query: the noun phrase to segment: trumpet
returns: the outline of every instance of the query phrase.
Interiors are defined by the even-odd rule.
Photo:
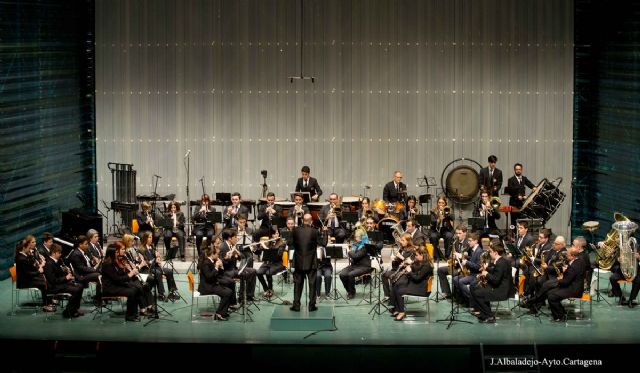
[[[409,209],[408,212],[408,217],[410,220],[415,218],[416,215],[421,214],[421,210],[420,206],[414,206],[414,207]]]
[[[295,205],[294,208],[294,213],[297,218],[302,218],[304,214],[304,209],[303,211],[302,205]]]
[[[328,214],[327,213],[326,224],[324,225],[329,225],[330,222],[334,217],[339,218],[342,214],[342,208],[337,205],[331,204],[330,207]]]

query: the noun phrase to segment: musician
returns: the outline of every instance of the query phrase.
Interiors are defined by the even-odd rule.
[[[42,238],[42,244],[37,248],[38,252],[44,256],[46,258],[50,256],[50,254],[54,239],[54,237],[51,233],[47,232],[44,232]]]
[[[153,234],[148,231],[143,233],[141,240],[141,245],[139,249],[139,253],[148,265],[144,268],[141,269],[141,273],[153,274],[155,279],[154,284],[156,286],[158,298],[166,302],[170,300],[174,301],[180,299],[180,295],[178,293],[176,283],[173,274],[173,270],[169,268],[162,268],[162,261],[160,253],[156,250],[152,244],[153,240]],[[169,296],[165,295],[165,290],[162,279],[163,275],[166,279],[169,292]]]
[[[198,208],[197,206],[192,215],[192,219],[194,223],[194,228],[192,234],[196,236],[196,247],[198,251],[198,255],[200,255],[200,251],[203,239],[206,237],[209,243],[215,233],[215,228],[212,222],[207,222],[207,215],[216,212],[215,208],[211,206],[211,203],[209,195],[205,193],[201,197]]]
[[[579,237],[574,240],[572,245],[567,251],[569,255],[569,262],[567,267],[558,277],[558,286],[548,291],[547,299],[552,313],[553,321],[558,322],[565,322],[567,314],[561,303],[562,299],[573,298],[581,298],[583,294],[585,286],[585,275],[589,264],[585,262],[583,252],[583,244],[584,238]]]
[[[410,195],[407,199],[406,206],[399,212],[398,217],[402,220],[406,220],[415,219],[415,215],[421,214],[420,206],[417,205],[417,199],[414,195]]]
[[[204,251],[206,256],[200,263],[200,282],[197,290],[203,295],[214,294],[218,295],[220,299],[214,318],[221,321],[227,321],[229,316],[229,306],[234,301],[235,295],[235,284],[233,280],[225,276],[224,266],[220,257],[219,247],[214,244],[206,247]]]
[[[451,244],[453,237],[454,218],[451,212],[451,208],[447,206],[447,200],[445,196],[442,195],[437,198],[437,206],[431,210],[431,226],[430,241],[436,250],[439,246],[439,239],[443,238],[444,242],[445,254],[446,258],[450,257]],[[434,251],[440,253],[439,249]]]
[[[165,229],[164,234],[164,243],[167,250],[171,247],[171,238],[176,237],[178,241],[180,258],[184,263],[185,259],[185,233],[184,229],[186,221],[184,214],[180,210],[180,204],[175,201],[171,201],[169,204],[165,213],[165,218],[171,222],[171,229]]]
[[[416,221],[409,219],[411,220],[407,220],[405,232],[411,234],[412,241],[415,246],[423,246],[426,242],[426,236],[422,232],[417,225]]]
[[[526,278],[523,288],[523,295],[532,295],[536,288],[537,277],[541,275],[542,270],[543,252],[551,250],[552,244],[549,239],[551,233],[550,229],[543,228],[539,231],[537,244],[532,249],[531,256],[529,259],[529,253],[525,253],[527,257],[526,263],[521,267]],[[532,260],[534,264],[530,264]]]
[[[253,243],[253,239],[255,232],[253,228],[248,226],[247,216],[241,214],[237,216],[237,227],[236,227],[238,239],[237,242],[238,245],[245,246]],[[242,253],[243,258],[247,261],[248,267],[253,268],[253,251],[248,248],[245,248]],[[253,249],[255,252],[255,245]]]
[[[149,202],[145,201],[141,205],[141,210],[138,210],[136,214],[136,218],[138,222],[139,230],[140,234],[147,231],[153,232],[153,246],[156,247],[162,234],[161,235],[162,230],[155,224],[159,221],[160,217],[155,210],[152,210]]]
[[[294,298],[293,305],[289,309],[296,312],[300,312],[301,297],[304,286],[305,276],[309,284],[309,306],[308,311],[312,312],[317,310],[316,303],[316,284],[315,284],[317,268],[317,246],[326,246],[326,235],[321,235],[312,225],[313,222],[311,214],[307,213],[303,217],[303,221],[304,225],[296,228],[293,233],[293,245],[295,248],[295,254],[293,259],[294,269]]]
[[[405,232],[398,240],[399,248],[398,253],[392,253],[391,269],[383,273],[383,287],[384,297],[383,301],[390,300],[391,295],[390,284],[391,280],[395,275],[401,264],[409,258],[413,257],[416,249],[411,239],[411,235]]]
[[[317,202],[322,194],[323,193],[316,179],[310,176],[310,168],[307,166],[302,166],[301,173],[302,177],[298,179],[296,185],[295,192],[306,192],[310,193],[310,197],[312,201]]]
[[[105,255],[102,271],[102,289],[105,296],[126,296],[127,300],[126,321],[140,321],[138,314],[138,307],[142,308],[142,304],[145,302],[142,287],[137,285],[133,280],[139,272],[131,267],[125,268],[124,260],[125,254],[125,245],[119,242],[108,245]]]
[[[527,187],[535,191],[536,187],[527,177],[522,175],[523,167],[521,163],[516,163],[514,166],[514,176],[509,177],[505,193],[510,195],[509,205],[521,210],[526,198],[526,187]],[[517,221],[520,217],[521,213],[511,212],[511,224],[516,225]]]
[[[89,229],[87,232],[87,237],[89,241],[89,245],[88,250],[91,254],[91,256],[101,261],[104,259],[104,253],[102,248],[100,244],[100,236],[98,231],[94,229]]]
[[[395,171],[394,174],[393,180],[389,182],[384,186],[383,193],[383,200],[387,202],[392,203],[400,202],[404,203],[406,196],[407,185],[401,182],[403,176],[400,171]]]
[[[226,208],[224,216],[224,224],[225,228],[233,228],[237,227],[237,216],[242,215],[246,217],[249,215],[249,209],[245,206],[241,204],[241,194],[237,192],[234,192],[231,197],[231,205]]]
[[[484,250],[480,244],[479,234],[475,232],[470,232],[467,238],[469,250],[468,259],[464,256],[461,257],[460,262],[461,266],[467,270],[466,275],[460,271],[452,277],[452,284],[459,290],[463,297],[463,302],[468,302],[470,298],[470,287],[477,284],[477,276],[481,271],[481,256]]]
[[[45,263],[40,256],[33,255],[36,250],[36,240],[34,236],[28,235],[16,245],[16,252],[14,258],[17,279],[16,284],[16,288],[20,289],[25,288],[37,288],[41,291],[42,306],[43,312],[54,312],[56,307],[48,303],[48,299],[46,295],[47,287],[44,275],[44,267]]]
[[[374,217],[371,217],[366,219],[365,226],[368,233],[370,232],[377,231],[377,226],[375,222]],[[377,255],[381,255],[381,254],[383,247],[383,241],[379,241],[377,242],[373,242],[374,245],[375,243]],[[380,259],[380,264],[382,264],[382,258],[378,258]]]
[[[463,257],[463,253],[468,252],[469,248],[469,241],[467,235],[468,227],[464,224],[460,224],[455,229],[456,240],[453,244],[453,249],[457,258],[460,259]],[[460,270],[459,266],[455,266],[454,263],[450,263],[450,265],[437,268],[437,274],[441,290],[445,299],[451,299],[451,290],[446,276],[450,274],[453,276]],[[451,248],[448,251],[448,258],[451,258]],[[434,250],[435,252],[439,252],[439,250]]]
[[[347,300],[355,298],[356,293],[355,278],[361,275],[372,272],[371,262],[370,258],[365,249],[365,244],[369,243],[368,237],[364,229],[357,229],[355,233],[355,241],[348,253],[348,255],[351,264],[343,269],[339,274],[339,276],[347,293]]]
[[[475,208],[473,214],[474,217],[480,217],[484,219],[483,229],[483,233],[480,237],[487,237],[491,234],[495,233],[497,230],[496,220],[500,219],[500,214],[499,210],[492,208],[491,202],[488,191],[484,190],[480,192],[481,198]]]
[[[83,287],[79,284],[75,283],[73,274],[69,267],[65,266],[61,259],[62,253],[62,248],[58,245],[52,245],[50,256],[46,258],[46,262],[44,268],[44,272],[47,283],[47,293],[52,294],[69,293],[71,296],[63,313],[63,317],[68,318],[78,317],[85,314],[79,311],[83,291]]]
[[[391,303],[394,307],[389,310],[396,321],[402,321],[406,316],[404,304],[404,296],[409,295],[428,296],[431,294],[427,290],[428,279],[433,276],[433,263],[427,251],[424,247],[418,247],[415,252],[415,260],[409,265],[402,269],[404,275],[400,276],[393,285]]]
[[[274,192],[268,192],[266,198],[266,204],[260,206],[258,210],[258,214],[257,219],[261,220],[261,224],[254,237],[257,241],[260,237],[268,236],[274,224],[273,218],[281,216],[282,207],[275,204],[276,197]]]
[[[86,236],[79,236],[75,243],[74,250],[69,254],[68,259],[71,266],[72,266],[76,281],[83,285],[84,288],[88,287],[90,282],[97,282],[100,274],[96,266],[100,264],[91,254],[88,249],[89,247],[89,243]],[[96,298],[100,298],[98,286],[97,291]]]
[[[543,275],[538,277],[536,281],[535,288],[530,292],[529,297],[525,293],[524,299],[532,298],[536,295],[546,292],[557,285],[557,276],[558,274],[552,265],[561,261],[561,256],[566,255],[566,242],[564,236],[557,236],[554,241],[550,250],[543,251],[544,261],[540,263],[540,269],[543,273]],[[542,304],[534,304],[535,312]]]
[[[262,250],[273,250],[277,251],[276,261],[272,262],[264,260],[257,271],[257,276],[263,288],[265,297],[273,297],[273,274],[277,274],[287,269],[283,264],[282,256],[287,249],[286,242],[280,238],[280,232],[276,229],[272,229],[269,236],[272,239],[277,240],[271,242],[259,244]]]
[[[340,226],[340,221],[341,215],[336,214],[336,209],[341,209],[339,198],[336,193],[331,193],[329,197],[329,204],[322,207],[319,213],[319,217],[323,224],[327,226],[330,236],[335,237],[335,242],[340,244],[343,243],[347,235],[346,230]]]
[[[380,219],[377,213],[372,210],[371,205],[370,199],[367,197],[363,197],[361,201],[361,207],[358,211],[358,217],[359,221],[364,221],[369,217],[373,218],[374,222],[377,223]]]
[[[503,257],[505,250],[498,240],[492,240],[489,246],[489,254],[494,265],[489,264],[486,269],[482,269],[481,274],[486,280],[486,286],[482,286],[480,282],[474,286],[470,288],[470,306],[474,308],[478,313],[479,322],[484,323],[495,323],[495,316],[492,311],[490,305],[490,301],[494,301],[507,299],[510,291],[513,286],[511,266],[508,261]]]
[[[325,298],[330,298],[331,286],[332,285],[333,267],[331,263],[331,258],[326,257],[326,252],[324,248],[318,248],[318,266],[316,274],[316,292],[319,297],[322,289],[322,283],[324,278],[325,292],[324,294]]]
[[[611,270],[611,274],[609,279],[611,286],[612,295],[619,298],[620,305],[628,305],[628,307],[633,308],[637,305],[635,300],[640,290],[640,275],[636,275],[632,282],[632,286],[628,301],[624,296],[621,289],[620,285],[617,281],[625,280],[625,277],[622,273],[620,265],[617,260],[616,263],[612,266]],[[634,248],[636,260],[640,259],[640,254]]]
[[[220,257],[223,263],[226,276],[230,278],[240,278],[240,294],[244,297],[246,285],[246,298],[249,303],[254,300],[256,281],[256,270],[248,265],[246,260],[241,260],[241,274],[237,265],[238,260],[243,258],[241,254],[236,247],[238,243],[238,237],[236,229],[223,229],[222,236],[223,241],[220,246]],[[235,294],[231,301],[232,304],[236,304]]]
[[[521,221],[517,225],[517,238],[515,241],[517,247],[520,252],[523,253],[525,252],[525,248],[533,246],[535,243],[535,239],[528,231],[528,221]]]
[[[295,203],[293,207],[289,209],[288,216],[290,218],[294,218],[295,226],[298,227],[303,225],[303,216],[309,212],[309,208],[305,205],[302,204],[304,200],[302,194],[294,194],[294,203]]]
[[[502,171],[496,167],[497,159],[496,155],[490,155],[488,158],[488,166],[480,170],[478,182],[481,188],[484,187],[484,191],[485,190],[489,192],[491,196],[499,196],[500,190],[503,182],[503,178]]]

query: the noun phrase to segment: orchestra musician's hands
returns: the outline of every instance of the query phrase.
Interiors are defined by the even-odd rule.
[[[218,270],[223,269],[223,262],[219,259],[217,259],[215,263],[215,269]]]
[[[316,202],[318,201],[319,197],[319,196],[317,193],[315,194],[312,196],[311,195],[311,200],[315,201]]]

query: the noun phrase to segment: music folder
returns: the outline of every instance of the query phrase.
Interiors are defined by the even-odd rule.
[[[375,244],[365,244],[364,247],[366,252],[368,256],[373,257],[377,257],[382,253],[378,252],[377,247]]]
[[[220,212],[208,212],[206,215],[206,219],[207,223],[213,224],[220,223],[223,221],[222,218],[222,213]]]
[[[367,235],[369,239],[370,242],[375,242],[373,243],[382,242],[384,238],[383,235],[383,234],[381,231],[375,230],[377,231],[367,231]]]
[[[326,255],[328,258],[335,259],[341,259],[346,257],[343,254],[343,246],[341,245],[327,245],[326,248]]]
[[[216,200],[220,203],[222,203],[226,205],[230,205],[231,203],[231,193],[216,193]]]
[[[468,219],[468,226],[472,227],[473,230],[484,230],[485,220],[483,217],[471,217],[469,218]]]

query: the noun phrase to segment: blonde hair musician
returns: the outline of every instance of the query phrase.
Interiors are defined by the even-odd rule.
[[[369,243],[368,237],[365,230],[360,228],[355,231],[355,241],[348,253],[351,264],[342,270],[339,275],[342,282],[347,292],[347,299],[352,299],[356,296],[355,279],[356,277],[370,272],[372,271],[370,258],[365,249],[365,244]]]

